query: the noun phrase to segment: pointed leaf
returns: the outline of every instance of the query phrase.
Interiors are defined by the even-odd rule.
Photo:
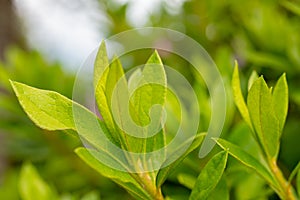
[[[259,142],[268,158],[276,158],[279,151],[279,140],[280,136],[279,123],[277,119],[273,110],[272,94],[266,83],[262,77],[261,77],[255,81],[252,86],[248,94],[247,102],[248,104],[249,112],[255,131],[257,137]]]
[[[225,150],[228,150],[229,154],[235,158],[248,167],[252,169],[258,173],[261,176],[269,183],[273,185],[276,185],[276,183],[273,177],[268,169],[264,167],[261,163],[249,154],[239,147],[238,146],[227,141],[222,139],[215,139],[215,140],[220,147]]]
[[[12,86],[20,103],[24,110],[33,122],[38,126],[44,129],[51,130],[62,130],[69,129],[76,130],[75,125],[73,119],[72,105],[72,101],[58,93],[50,91],[34,88],[21,83],[11,81]]]
[[[94,65],[94,80],[93,78],[94,83],[94,87],[96,90],[97,85],[100,84],[103,86],[105,86],[106,81],[107,73],[109,66],[109,61],[107,55],[105,42],[103,40],[98,50],[96,58]],[[106,76],[105,74],[106,72]]]
[[[101,44],[97,53],[96,59],[94,65],[94,81],[93,79],[95,90],[95,98],[101,115],[107,127],[111,133],[115,141],[118,141],[118,137],[116,135],[116,131],[113,119],[110,110],[110,105],[107,99],[106,94],[106,88],[107,78],[110,71],[109,61],[107,56],[106,47],[104,41]]]
[[[249,114],[248,108],[247,107],[241,90],[240,83],[238,68],[238,64],[236,61],[233,75],[232,82],[232,86],[234,101],[237,107],[243,118],[250,128],[253,129]]]
[[[198,177],[189,199],[191,200],[206,199],[208,198],[210,194],[217,185],[221,178],[225,169],[227,161],[228,154],[226,151],[222,151],[214,156],[212,158],[205,166],[200,173]]]
[[[106,141],[103,140],[103,133],[108,139],[112,140],[113,139],[103,123],[92,113],[84,107],[78,104],[56,92],[34,88],[21,83],[15,82],[11,82],[11,83],[20,103],[24,110],[33,122],[38,126],[44,129],[49,130],[73,130],[78,132],[81,137],[96,148],[101,149],[105,147]],[[77,115],[76,122],[75,126],[74,117],[75,113]],[[80,116],[80,119],[77,117]]]
[[[250,90],[252,86],[256,79],[257,80],[259,77],[256,71],[253,71],[250,76],[248,82],[248,92]]]
[[[283,74],[279,79],[276,84],[273,91],[273,105],[275,113],[275,115],[279,122],[280,132],[282,132],[285,122],[287,116],[288,108],[288,87],[285,74]]]

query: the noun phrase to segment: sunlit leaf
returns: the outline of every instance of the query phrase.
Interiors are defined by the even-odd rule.
[[[20,103],[27,114],[36,125],[44,129],[49,130],[60,130],[69,129],[76,130],[73,118],[72,105],[72,101],[56,92],[44,90],[39,89],[31,87],[21,83],[11,81],[12,86]]]
[[[259,78],[259,77],[256,71],[253,71],[250,76],[248,82],[248,92],[250,90],[255,80]]]
[[[252,130],[252,124],[250,118],[248,109],[243,96],[240,85],[240,81],[239,77],[238,66],[237,61],[235,64],[235,68],[233,74],[232,81],[232,85],[234,100],[236,105],[245,121]]]

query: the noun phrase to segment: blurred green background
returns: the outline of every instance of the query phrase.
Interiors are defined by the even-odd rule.
[[[283,136],[279,159],[279,165],[285,174],[289,174],[300,159],[300,0],[268,0],[262,1],[212,0],[155,0],[151,1],[115,0],[108,1],[82,0],[39,1],[29,0],[0,0],[0,199],[21,199],[18,189],[20,169],[24,162],[29,161],[36,167],[39,174],[63,199],[100,199],[132,199],[126,192],[111,181],[97,174],[76,157],[72,150],[81,144],[80,140],[62,132],[54,133],[39,129],[29,120],[19,105],[9,84],[9,79],[22,82],[39,88],[55,90],[71,98],[76,71],[87,56],[100,44],[101,40],[120,32],[133,28],[151,26],[168,28],[179,31],[191,37],[204,47],[216,63],[225,81],[228,96],[227,117],[222,137],[241,146],[253,155],[259,156],[249,130],[234,107],[231,95],[230,82],[233,69],[234,60],[238,60],[242,76],[242,85],[245,92],[249,75],[254,70],[263,75],[271,86],[283,72],[287,73],[290,103],[288,117]],[[235,161],[230,160],[225,173],[226,184],[229,189],[230,199],[279,199],[261,178]],[[198,131],[205,131],[210,121],[210,101],[207,89],[201,77],[196,76],[189,64],[171,54],[161,54],[164,63],[175,68],[189,79],[198,95],[201,108],[201,120]],[[164,194],[176,199],[186,199],[190,190],[185,186],[180,184],[182,177],[196,177],[209,158],[199,159],[196,151],[190,155],[172,175],[163,187]],[[151,51],[135,52],[125,65],[131,67],[145,62]]]

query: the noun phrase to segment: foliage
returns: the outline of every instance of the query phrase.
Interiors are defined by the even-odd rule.
[[[103,43],[99,49],[95,66],[94,81],[96,98],[98,103],[99,109],[103,117],[103,121],[84,107],[63,96],[56,92],[38,89],[16,82],[11,82],[13,88],[20,103],[27,114],[36,125],[44,129],[51,130],[70,130],[77,131],[80,137],[90,145],[95,150],[89,150],[85,148],[75,149],[80,158],[103,175],[111,179],[123,187],[133,196],[138,199],[163,199],[160,187],[172,169],[177,165],[172,164],[160,170],[143,171],[150,168],[149,161],[132,160],[129,155],[124,155],[125,161],[113,156],[110,152],[105,149],[106,144],[101,137],[101,130],[114,143],[124,150],[144,154],[150,151],[164,147],[165,143],[165,130],[161,129],[155,136],[143,138],[141,139],[125,134],[123,127],[118,127],[117,120],[123,121],[123,124],[128,123],[124,108],[119,106],[117,109],[117,119],[112,120],[113,108],[102,102],[113,102],[113,94],[122,95],[121,91],[125,91],[125,95],[129,95],[126,92],[130,90],[124,77],[123,68],[116,57],[108,67],[108,60],[106,54],[105,44]],[[136,90],[132,98],[133,101],[130,108],[136,117],[138,123],[142,125],[149,123],[149,116],[145,111],[150,109],[153,104],[164,104],[165,99],[166,89],[163,85],[158,86],[151,84],[151,77],[157,78],[157,73],[161,73],[159,79],[165,83],[166,76],[158,53],[154,52],[141,72],[141,78],[131,84],[147,83]],[[199,134],[195,139],[193,143],[182,156],[176,160],[180,161],[190,152],[199,146],[205,134]],[[109,159],[117,166],[121,166],[125,173],[101,163],[101,157],[110,157]],[[160,124],[162,112],[158,112],[151,120],[151,124],[157,120],[156,124]],[[92,123],[85,125],[86,123],[97,120],[101,129],[94,128]],[[126,87],[121,87],[120,92],[116,86],[119,81]],[[126,96],[117,96],[116,101],[127,99]],[[211,183],[213,189],[219,180],[219,177]],[[80,117],[79,121],[74,118],[74,109]],[[216,169],[221,175],[224,169],[224,165],[220,169]],[[154,98],[158,93],[160,98]],[[159,68],[153,71],[153,67]],[[208,166],[209,170],[214,166]],[[133,166],[134,171],[129,167]],[[122,105],[120,102],[116,105]],[[98,73],[103,74],[101,77]]]

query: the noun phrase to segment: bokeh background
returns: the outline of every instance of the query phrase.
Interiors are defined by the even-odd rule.
[[[20,168],[24,162],[30,161],[36,168],[41,177],[64,199],[105,199],[132,199],[126,192],[111,181],[99,175],[87,166],[73,153],[73,149],[81,145],[80,140],[62,132],[47,132],[36,127],[28,118],[19,105],[9,83],[9,79],[22,82],[39,88],[55,90],[71,98],[73,83],[77,71],[86,58],[105,38],[126,30],[139,27],[154,26],[168,28],[182,32],[191,37],[201,44],[215,61],[225,81],[228,96],[226,124],[221,136],[241,146],[253,155],[260,156],[249,130],[234,107],[230,86],[234,60],[238,61],[241,71],[242,86],[246,94],[247,79],[253,70],[263,75],[270,85],[274,85],[275,80],[283,73],[287,73],[290,100],[288,117],[283,136],[279,159],[279,165],[285,174],[289,174],[300,159],[300,4],[300,0],[254,0],[250,1],[230,0],[154,0],[150,1],[118,0],[103,1],[99,0],[39,0],[0,0],[0,199],[21,199],[18,188]],[[225,175],[230,199],[279,199],[261,178],[235,161],[230,159]],[[181,181],[182,177],[196,178],[210,156],[200,160],[194,151],[169,178],[163,188],[163,193],[175,199],[186,199],[190,191]],[[189,79],[198,95],[201,108],[201,120],[198,131],[203,131],[207,128],[210,118],[209,94],[201,77],[196,76],[189,64],[173,55],[161,53],[163,62],[179,71]],[[145,62],[152,50],[142,52],[135,52],[123,60],[128,69],[132,66]]]

